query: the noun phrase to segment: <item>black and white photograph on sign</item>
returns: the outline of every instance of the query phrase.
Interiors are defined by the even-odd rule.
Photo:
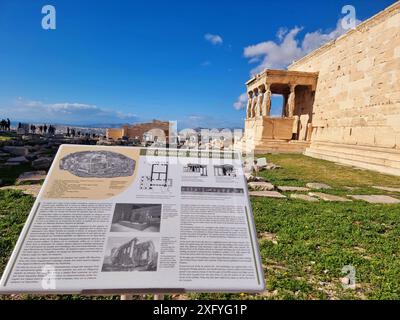
[[[229,164],[224,164],[226,165],[214,165],[214,176],[219,177],[231,177],[235,178],[237,175],[237,171],[234,166]]]
[[[208,170],[207,165],[196,164],[194,163],[189,163],[183,167],[183,174],[186,176],[203,177],[207,177],[208,175]]]
[[[132,204],[120,203],[115,205],[115,208],[110,232],[130,232],[134,231],[145,232],[160,232],[161,214],[162,208],[162,204]]]
[[[159,238],[135,237],[110,237],[108,240],[102,268],[102,272],[117,272],[148,271],[157,271],[158,253],[157,249],[159,242]]]

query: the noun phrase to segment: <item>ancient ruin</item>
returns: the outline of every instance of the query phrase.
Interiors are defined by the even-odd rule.
[[[318,73],[308,72],[302,72],[279,70],[266,70],[246,83],[249,98],[246,111],[245,131],[246,147],[258,150],[269,150],[278,147],[280,151],[304,151],[306,146],[308,146],[311,135],[311,128],[314,98],[318,76]],[[282,118],[270,117],[271,105],[271,98],[272,94],[281,94],[284,98],[284,102],[282,108]]]
[[[118,247],[112,248],[111,253],[111,257],[109,257],[111,263],[104,263],[101,271],[157,271],[157,264],[158,254],[155,248],[154,242],[150,240],[142,242],[136,237],[128,242]]]
[[[142,142],[156,142],[166,144],[168,141],[169,132],[170,130],[168,121],[153,120],[152,122],[148,123],[144,123],[132,125],[125,125],[120,128],[111,128],[106,130],[106,135],[107,139],[113,140],[124,139],[129,139],[136,140],[141,143]]]
[[[161,214],[162,208],[161,204],[116,204],[115,211],[113,217],[112,223],[111,232],[130,232],[135,230],[137,231],[156,232],[160,232]]]
[[[309,156],[391,174],[400,175],[400,1],[392,5],[335,40],[323,46],[289,66],[287,70],[266,70],[246,83],[249,97],[245,125],[245,133],[242,145],[258,154],[272,152],[304,152]],[[281,94],[284,98],[281,118],[270,118],[271,94]]]

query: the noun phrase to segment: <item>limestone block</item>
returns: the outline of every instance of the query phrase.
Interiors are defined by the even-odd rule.
[[[263,122],[263,128],[262,137],[266,138],[267,139],[273,139],[273,129],[274,125],[273,123],[273,119],[265,118]]]
[[[393,30],[394,34],[396,31],[400,26],[400,18],[399,20],[398,15],[396,15],[389,18],[385,21],[385,27],[389,29]]]
[[[249,182],[248,184],[249,188],[253,190],[264,191],[273,191],[275,186],[270,183],[266,182]]]
[[[310,118],[308,114],[304,115],[301,115],[300,120],[300,129],[299,140],[303,141],[306,140],[307,134],[307,130],[309,119]]]
[[[274,122],[274,130],[273,134],[275,139],[284,140],[289,140],[292,138],[293,120],[292,118],[286,118],[282,119],[276,119],[274,120],[279,120]]]
[[[3,150],[8,153],[18,156],[24,156],[28,155],[29,151],[27,147],[13,146],[7,146],[3,147]]]
[[[32,172],[25,172],[20,175],[17,180],[18,183],[25,182],[40,182],[40,181],[45,179],[46,177],[46,171],[34,171]]]
[[[398,134],[396,134],[396,148],[399,149],[400,149],[400,133]]]
[[[250,196],[255,197],[275,198],[282,199],[286,198],[287,197],[283,195],[278,192],[274,191],[252,191],[254,192],[250,192]]]
[[[359,71],[364,72],[369,70],[373,65],[373,63],[374,63],[372,58],[364,58],[364,59],[357,63],[357,71]]]
[[[394,58],[400,58],[400,46],[397,46],[394,50]]]
[[[16,157],[10,158],[6,161],[9,163],[16,163],[20,164],[21,163],[25,163],[29,162],[25,156],[20,156]]]
[[[330,189],[332,188],[328,185],[323,183],[307,183],[306,187],[312,189],[320,190],[321,189]]]
[[[388,196],[382,195],[351,195],[349,196],[357,200],[361,200],[374,204],[399,204],[400,202],[400,200],[396,198]]]
[[[308,195],[302,194],[291,194],[290,197],[291,198],[293,199],[306,201],[311,202],[318,202],[320,201],[316,198],[312,197]]]
[[[284,186],[279,186],[276,188],[280,191],[285,192],[301,192],[310,191],[310,189],[309,188],[301,187]]]
[[[310,192],[308,195],[312,197],[317,197],[321,199],[322,200],[332,202],[349,202],[352,200],[345,198],[329,194],[313,192]]]
[[[370,127],[354,127],[352,133],[358,145],[374,146],[375,144],[375,129]]]
[[[382,190],[390,192],[399,192],[400,194],[400,187],[396,188],[397,187],[389,187],[377,186],[373,186],[373,188],[380,190]]]
[[[375,129],[375,141],[377,146],[383,147],[394,148],[396,144],[396,137],[395,133],[393,129],[389,127],[379,127]]]

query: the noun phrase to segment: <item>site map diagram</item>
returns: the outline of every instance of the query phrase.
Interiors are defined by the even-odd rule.
[[[107,178],[126,177],[133,176],[136,163],[135,160],[129,158],[124,155],[118,153],[107,151],[83,151],[69,154],[60,160],[59,166],[61,170],[65,170],[78,177],[95,178]]]

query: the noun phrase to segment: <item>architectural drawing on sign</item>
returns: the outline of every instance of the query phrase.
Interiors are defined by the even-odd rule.
[[[119,203],[115,205],[115,208],[110,232],[130,232],[134,231],[151,232],[159,232],[160,230],[162,204],[139,204]]]
[[[203,177],[208,176],[207,165],[193,164],[187,164],[187,165],[183,167],[183,170],[184,174],[189,175],[197,176],[201,176]]]
[[[220,177],[236,177],[237,173],[236,174],[236,170],[233,165],[230,165],[227,164],[223,165],[214,165],[214,175]]]
[[[157,265],[158,255],[153,240],[142,241],[136,237],[123,244],[113,247],[113,238],[110,239],[108,245],[102,268],[102,272],[116,272],[139,271],[157,271]]]
[[[168,163],[156,163],[151,165],[151,170],[150,175],[146,176],[142,176],[140,182],[140,190],[158,190],[162,191],[169,190],[172,185],[172,179],[168,178]]]
[[[168,164],[154,164],[152,165],[151,176],[151,180],[153,184],[156,184],[160,186],[167,186],[168,174]]]
[[[135,167],[135,160],[129,158],[124,155],[118,153],[107,151],[83,151],[69,154],[60,160],[59,168],[79,177],[90,178],[104,178],[127,177],[133,175]]]

